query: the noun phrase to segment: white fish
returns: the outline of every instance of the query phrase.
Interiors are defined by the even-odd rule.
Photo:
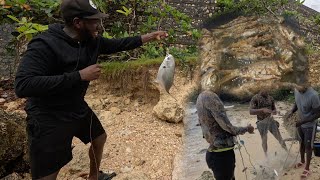
[[[157,76],[156,82],[159,83],[160,87],[161,87],[169,94],[170,94],[169,91],[173,84],[175,68],[175,61],[174,57],[170,54],[167,54],[159,68]]]

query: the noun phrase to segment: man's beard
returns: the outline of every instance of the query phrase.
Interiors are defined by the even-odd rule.
[[[82,40],[87,41],[95,38],[93,36],[87,28],[83,28],[82,30],[81,28],[80,35]]]

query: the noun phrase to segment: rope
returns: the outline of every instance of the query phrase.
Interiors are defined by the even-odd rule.
[[[248,151],[247,150],[247,149],[244,143],[242,144],[245,150],[247,155],[248,155],[249,159],[249,161],[255,172],[256,172],[256,169],[251,160],[251,157]],[[240,142],[241,142],[241,139],[239,135],[238,137]]]

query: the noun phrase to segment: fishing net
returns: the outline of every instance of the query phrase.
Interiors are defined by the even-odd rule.
[[[289,116],[289,111],[288,111],[283,118],[283,123],[284,127],[287,131],[290,136],[291,137],[295,139],[298,139],[297,128],[296,129],[296,124],[298,121],[299,120],[298,113],[296,112],[291,116]]]

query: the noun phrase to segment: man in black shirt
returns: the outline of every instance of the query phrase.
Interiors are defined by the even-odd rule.
[[[85,144],[91,142],[91,146],[89,151],[90,163],[90,171],[88,179],[93,180],[111,179],[108,175],[99,171],[104,145],[107,137],[105,131],[97,117],[87,104],[84,99],[89,82],[98,78],[100,74],[101,68],[97,63],[97,58],[99,54],[109,54],[136,48],[147,42],[161,39],[167,37],[167,33],[163,31],[158,31],[141,36],[131,37],[120,39],[108,39],[101,37],[98,33],[100,23],[100,19],[106,16],[97,10],[91,0],[63,0],[61,6],[61,11],[66,25],[54,24],[50,25],[47,31],[32,39],[28,46],[26,53],[22,59],[17,72],[15,82],[15,90],[18,97],[27,97],[27,104],[25,108],[27,115],[27,129],[30,148],[31,170],[33,179],[43,179],[47,180],[56,179],[60,169],[72,159],[71,143],[73,137],[77,137]]]

